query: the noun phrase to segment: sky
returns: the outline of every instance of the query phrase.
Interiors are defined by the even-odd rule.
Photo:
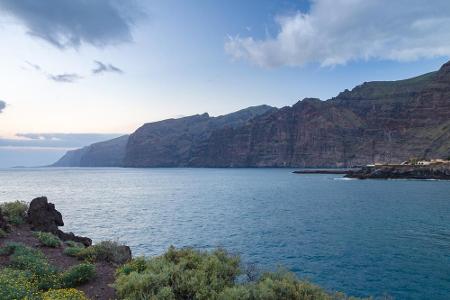
[[[438,69],[450,57],[450,1],[444,0],[290,0],[207,1],[143,0],[0,0],[0,138],[0,167],[22,165],[44,165],[52,162],[67,150],[133,131],[144,123],[169,118],[207,112],[211,115],[225,114],[250,106],[264,104],[280,107],[290,105],[306,97],[317,97],[326,100],[365,81],[403,79]]]

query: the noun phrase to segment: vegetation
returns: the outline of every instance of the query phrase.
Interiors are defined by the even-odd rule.
[[[103,261],[115,263],[120,264],[124,263],[128,260],[129,256],[124,247],[115,241],[104,241],[97,244],[83,249],[79,252],[77,256],[88,261],[93,262]]]
[[[8,268],[0,269],[0,299],[36,299],[38,294],[38,288],[36,284],[32,279],[32,274],[29,272]]]
[[[191,249],[184,249],[178,250],[172,247],[163,255],[149,259],[141,258],[134,259],[117,270],[117,278],[114,286],[120,299],[205,299],[215,299],[272,300],[282,299],[289,300],[313,300],[350,299],[339,293],[329,293],[319,287],[308,282],[299,280],[294,274],[286,271],[280,271],[273,273],[267,273],[256,276],[254,280],[238,283],[238,280],[242,274],[239,257],[232,255],[221,249],[210,252],[204,252]]]
[[[60,246],[61,244],[61,242],[59,238],[53,234],[48,232],[36,232],[35,235],[42,245],[55,248]]]
[[[42,300],[88,300],[88,299],[82,291],[77,290],[73,288],[64,288],[66,289],[62,289],[50,290],[42,294]]]
[[[9,202],[1,204],[0,205],[0,209],[2,213],[2,214],[9,223],[17,225],[22,224],[25,222],[27,209],[28,209],[28,204],[25,202],[20,201],[17,201],[13,202]]]
[[[88,281],[95,276],[95,266],[86,263],[75,266],[66,271],[61,272],[47,261],[46,257],[41,251],[16,243],[11,243],[0,249],[0,255],[5,255],[9,256],[9,264],[8,268],[0,269],[0,299],[28,299],[32,300],[49,299],[84,299],[82,294],[71,291],[71,289],[59,289],[64,288],[72,288]],[[71,297],[65,298],[51,298],[53,294],[61,296],[68,295]]]
[[[66,247],[63,252],[65,255],[73,257],[79,257],[81,252],[84,248],[82,247]]]
[[[95,265],[88,263],[83,263],[73,267],[66,271],[62,275],[62,282],[63,286],[68,287],[73,287],[78,286],[89,281],[95,277]]]

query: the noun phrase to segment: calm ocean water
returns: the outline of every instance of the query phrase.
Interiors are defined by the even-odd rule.
[[[257,263],[260,267],[270,269],[281,265],[331,290],[340,290],[355,296],[379,296],[387,294],[399,299],[450,299],[450,182],[409,180],[386,181],[376,180],[343,180],[340,175],[295,175],[288,169],[95,169],[16,169],[0,170],[0,202],[15,200],[29,201],[34,197],[46,195],[63,214],[66,225],[64,230],[91,237],[96,241],[107,239],[118,239],[131,246],[134,254],[158,255],[171,245],[208,249],[219,246],[240,254],[245,262]]]

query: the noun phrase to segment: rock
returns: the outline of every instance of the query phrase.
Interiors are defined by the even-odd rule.
[[[32,230],[38,231],[42,231],[54,233],[58,232],[58,226],[65,226],[60,212],[56,210],[54,204],[48,202],[47,197],[40,197],[32,200],[29,206],[27,215],[28,223],[30,223]]]
[[[4,218],[0,207],[0,229],[7,231],[8,231],[10,227],[8,223],[5,218]]]
[[[49,232],[54,234],[64,241],[69,240],[82,243],[86,246],[90,246],[92,242],[90,238],[77,236],[72,233],[66,233],[62,231],[57,227],[64,226],[64,224],[61,213],[55,209],[55,205],[53,203],[49,203],[47,197],[39,197],[34,199],[30,203],[27,215],[27,220],[30,225],[32,230],[36,231],[40,231]]]
[[[380,165],[363,167],[359,170],[349,172],[345,177],[361,179],[429,179],[450,180],[450,163],[441,163],[443,164],[425,165]]]
[[[120,255],[118,256],[122,258],[118,261],[115,261],[115,263],[120,264],[120,265],[125,263],[131,261],[132,257],[132,252],[130,247],[125,245],[120,245],[117,250],[120,254]]]
[[[56,233],[57,236],[62,240],[66,241],[68,240],[76,242],[81,243],[87,247],[92,245],[92,240],[89,238],[80,236],[76,236],[74,233],[70,232],[71,233],[66,233],[60,230],[59,229]]]

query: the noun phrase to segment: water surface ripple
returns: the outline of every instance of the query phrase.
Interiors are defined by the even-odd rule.
[[[158,255],[171,245],[188,246],[204,249],[220,246],[241,254],[245,262],[252,262],[269,269],[282,265],[330,290],[341,290],[351,295],[362,296],[389,294],[398,299],[450,299],[450,182],[410,180],[341,180],[340,175],[295,175],[288,169],[82,169],[45,169],[0,169],[0,202],[18,199],[28,201],[37,196],[46,195],[63,214],[66,225],[65,230],[92,237],[96,242],[105,239],[118,239],[131,246],[134,254]]]

